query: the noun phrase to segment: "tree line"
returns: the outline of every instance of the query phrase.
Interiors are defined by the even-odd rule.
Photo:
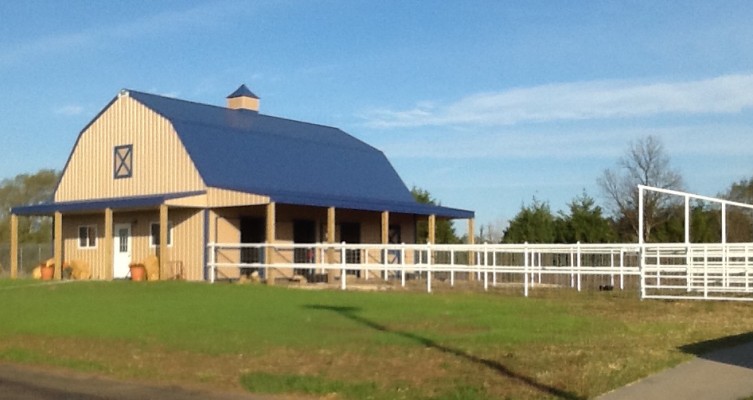
[[[599,206],[593,198],[584,192],[567,204],[567,211],[552,212],[548,203],[534,198],[531,204],[523,205],[504,231],[501,243],[590,243],[637,242],[639,233],[639,200],[638,185],[642,185],[680,191],[685,191],[681,174],[673,168],[660,140],[654,136],[648,136],[632,142],[615,167],[605,170],[597,182],[606,202],[604,207]],[[670,243],[685,241],[685,204],[682,197],[668,195],[652,191],[644,191],[644,221],[643,238],[645,242]],[[692,200],[689,205],[690,241],[694,243],[721,242],[722,229],[721,210],[718,204]],[[727,207],[726,212],[726,230],[728,242],[753,242],[753,214],[751,210],[738,207]],[[742,203],[753,204],[753,178],[733,183],[725,193],[720,193],[718,197]]]

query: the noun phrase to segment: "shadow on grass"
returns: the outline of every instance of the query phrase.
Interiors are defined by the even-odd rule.
[[[303,307],[310,309],[334,312],[346,318],[378,331],[399,336],[412,340],[425,347],[437,350],[441,352],[455,356],[488,368],[504,376],[517,381],[543,393],[563,399],[569,399],[576,400],[585,398],[561,389],[541,383],[530,377],[513,371],[504,365],[496,361],[483,358],[467,353],[461,350],[438,343],[433,340],[410,332],[406,332],[390,329],[386,326],[370,320],[358,315],[360,309],[355,307],[350,307],[319,305],[307,305]]]
[[[728,336],[716,339],[699,342],[683,346],[679,348],[683,352],[691,354],[701,358],[722,363],[753,369],[753,332],[743,333],[743,334]]]

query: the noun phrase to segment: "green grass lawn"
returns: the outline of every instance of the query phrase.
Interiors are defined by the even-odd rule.
[[[351,399],[394,399],[589,398],[691,357],[681,349],[697,343],[753,331],[752,305],[735,303],[644,301],[617,293],[536,290],[531,298],[492,292],[447,291],[430,294],[423,292],[361,292],[315,291],[259,286],[173,282],[145,283],[117,282],[78,282],[48,285],[37,282],[0,280],[0,360],[62,367],[129,379],[271,393],[293,393],[319,397]]]

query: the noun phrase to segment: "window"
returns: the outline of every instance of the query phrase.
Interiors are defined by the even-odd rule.
[[[96,243],[97,231],[95,225],[85,225],[83,226],[79,226],[79,233],[78,248],[96,248]]]
[[[155,247],[159,246],[160,236],[160,224],[152,222],[150,226],[151,237],[150,242],[150,247]],[[168,247],[172,247],[172,239],[173,223],[170,221],[168,221],[167,242]]]
[[[117,146],[114,149],[114,179],[128,178],[132,177],[133,169],[133,144]]]

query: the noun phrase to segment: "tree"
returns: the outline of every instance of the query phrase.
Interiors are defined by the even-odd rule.
[[[749,242],[753,241],[753,212],[749,209],[737,207],[729,207],[726,209],[727,217],[727,238],[728,242]],[[728,200],[748,204],[753,204],[753,178],[746,180],[744,179],[731,185],[728,191],[722,197]]]
[[[40,204],[51,199],[60,175],[55,170],[43,169],[34,174],[20,174],[12,179],[5,179],[0,182],[0,243],[8,243],[10,239],[10,208],[15,206]],[[20,218],[18,231],[20,243],[48,243],[51,239],[51,218],[45,217],[31,217],[27,218]]]
[[[655,136],[647,136],[631,143],[625,155],[619,159],[616,168],[605,170],[598,183],[610,205],[610,210],[614,218],[620,220],[618,227],[630,227],[630,232],[619,232],[624,239],[637,238],[639,225],[638,205],[638,184],[666,189],[681,190],[683,186],[681,174],[671,168],[669,157],[666,155],[661,141]],[[672,206],[679,198],[651,191],[644,191],[644,241],[649,241],[654,227],[668,220],[671,216]]]
[[[557,242],[566,243],[606,243],[614,241],[615,235],[610,219],[604,217],[601,207],[595,205],[595,200],[584,192],[574,199],[568,204],[569,210],[569,215],[560,211],[558,235]]]
[[[534,196],[532,206],[527,206],[523,205],[518,213],[510,222],[504,233],[503,240],[504,243],[554,243],[556,235],[556,226],[555,217],[551,212],[548,202],[540,202]]]
[[[494,221],[480,226],[478,235],[474,238],[476,243],[501,243],[503,238],[504,233],[507,222],[502,219],[498,219]]]
[[[460,239],[456,235],[454,226],[452,221],[439,219],[436,222],[435,239],[438,244],[456,244],[460,243]],[[432,198],[429,192],[415,186],[411,188],[411,193],[416,201],[421,204],[442,205],[436,199]],[[428,224],[424,221],[419,221],[417,224],[417,228],[416,237],[418,242],[425,243],[428,241]]]

